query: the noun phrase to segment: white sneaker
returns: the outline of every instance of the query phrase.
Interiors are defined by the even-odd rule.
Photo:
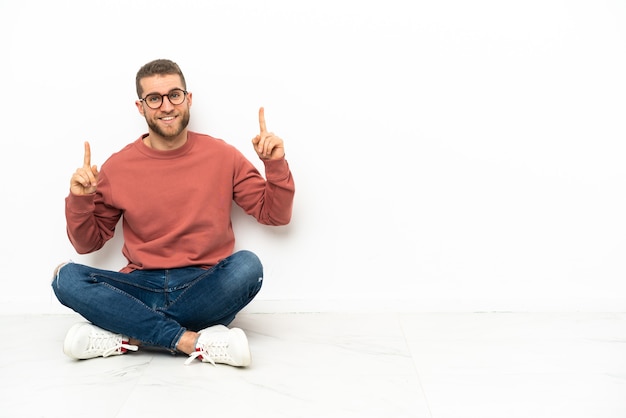
[[[78,323],[71,327],[66,336],[64,343],[64,353],[68,356],[74,359],[88,359],[98,357],[107,357],[111,355],[118,355],[126,353],[128,350],[137,351],[139,347],[129,344],[129,338],[124,336],[107,331],[87,322],[82,323]]]
[[[196,351],[189,356],[185,363],[187,365],[197,358],[204,362],[208,362],[212,364],[221,363],[239,367],[249,366],[251,358],[247,338],[243,330],[236,328],[229,329],[221,324],[198,331],[200,335],[196,344]]]

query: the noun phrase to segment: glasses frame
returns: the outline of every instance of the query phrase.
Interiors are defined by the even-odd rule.
[[[165,96],[168,100],[173,106],[179,105],[185,102],[188,92],[188,91],[179,88],[175,88],[166,94],[150,93],[138,101],[144,102],[148,108],[155,110],[160,108],[163,104]],[[161,100],[157,107],[152,107],[146,99],[150,96],[160,96]],[[183,98],[180,103],[172,103],[170,95],[176,92],[182,92]]]

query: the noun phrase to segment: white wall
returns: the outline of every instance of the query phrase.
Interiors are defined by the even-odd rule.
[[[65,312],[48,288],[54,266],[67,259],[118,270],[124,263],[119,235],[99,253],[78,257],[65,236],[63,206],[71,174],[82,162],[82,141],[90,140],[95,164],[145,132],[145,123],[135,110],[134,77],[138,67],[155,58],[171,58],[181,65],[194,96],[191,128],[226,139],[255,160],[249,141],[258,132],[257,108],[265,105],[268,128],[283,137],[298,189],[292,225],[269,229],[234,211],[238,247],[256,251],[265,262],[266,285],[250,310],[390,310],[443,311],[624,310],[626,303],[625,137],[626,93],[626,3],[620,0],[418,1],[167,1],[0,0],[1,151],[0,174],[4,218],[0,251],[2,261],[0,313]]]

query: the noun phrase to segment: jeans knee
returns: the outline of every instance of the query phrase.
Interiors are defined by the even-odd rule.
[[[53,285],[55,280],[58,280],[61,269],[66,266],[69,262],[64,262],[60,264],[54,269],[52,279]]]
[[[261,282],[263,278],[263,268],[262,264],[260,260],[256,254],[248,250],[243,250],[234,254],[235,261],[239,266],[245,272],[245,276],[250,277],[251,280],[255,280]]]
[[[55,268],[53,276],[51,285],[56,295],[60,300],[62,294],[72,290],[74,286],[74,282],[73,280],[76,276],[75,271],[78,265],[70,261],[68,262],[62,263]]]
[[[54,269],[54,270],[51,283],[53,288],[57,289],[62,269],[70,263],[68,262],[64,262],[60,264]]]

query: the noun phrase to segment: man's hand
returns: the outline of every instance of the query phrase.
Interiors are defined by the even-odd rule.
[[[91,157],[90,146],[88,142],[84,142],[84,159],[83,166],[77,169],[70,181],[70,190],[73,195],[85,195],[94,193],[96,191],[98,178],[98,170],[96,165],[91,166]]]
[[[252,143],[257,154],[262,160],[273,160],[283,158],[285,154],[283,140],[271,132],[267,132],[264,114],[264,109],[262,106],[259,110],[259,114],[260,134],[252,139]]]

